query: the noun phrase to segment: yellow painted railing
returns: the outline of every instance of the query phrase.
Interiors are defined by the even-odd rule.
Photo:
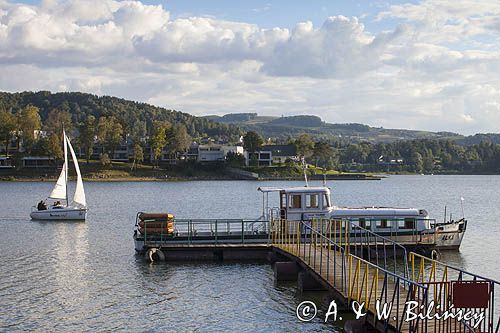
[[[489,296],[488,305],[486,308],[477,308],[473,310],[476,315],[483,315],[484,317],[479,326],[474,329],[478,332],[500,332],[500,310],[495,310],[495,292],[500,292],[500,283],[494,280],[477,275],[428,257],[412,252],[409,255],[409,261],[412,280],[427,286],[429,290],[429,298],[434,301],[437,313],[441,313],[451,308],[451,312],[459,310],[452,307],[452,293],[453,283],[468,281],[487,283]],[[436,329],[444,332],[457,329],[456,324],[451,324],[444,321],[436,324]],[[468,328],[475,326],[475,321],[473,320],[467,324]]]
[[[419,319],[408,323],[403,320],[405,305],[410,301],[416,302],[418,308],[427,308],[431,300],[443,311],[451,306],[450,284],[454,281],[488,281],[490,285],[490,301],[488,309],[475,310],[477,314],[482,310],[486,318],[479,327],[479,332],[499,332],[500,320],[494,309],[494,290],[498,282],[478,276],[412,252],[406,256],[406,251],[404,258],[408,260],[402,268],[393,270],[391,266],[397,262],[387,264],[386,254],[382,259],[375,253],[370,256],[370,252],[378,244],[382,243],[384,250],[387,244],[375,236],[366,234],[369,241],[365,243],[361,242],[362,247],[355,252],[353,248],[360,246],[361,234],[353,232],[353,228],[348,226],[346,221],[338,220],[289,221],[280,219],[271,221],[271,244],[297,257],[334,288],[343,294],[349,303],[356,302],[363,303],[365,309],[376,315],[377,302],[393,304],[389,317],[382,321],[385,326],[389,325],[402,332],[424,332],[433,327],[435,332],[477,332],[473,329],[474,321],[440,320]],[[434,309],[432,315],[441,311]]]
[[[406,278],[401,274],[397,274],[355,255],[351,252],[350,234],[346,222],[341,220],[315,220],[308,223],[301,221],[291,221],[280,219],[272,221],[271,228],[271,239],[273,245],[299,258],[333,287],[344,295],[349,303],[356,301],[363,304],[365,309],[375,314],[377,300],[394,303],[385,324],[400,328],[404,326],[402,304],[411,300],[418,301],[420,306],[427,300],[427,288]],[[422,320],[409,324],[409,332],[421,332],[426,320]]]

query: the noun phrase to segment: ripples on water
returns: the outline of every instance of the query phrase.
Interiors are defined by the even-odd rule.
[[[295,318],[295,306],[305,299],[322,300],[318,294],[297,295],[294,284],[275,285],[271,267],[264,263],[179,263],[150,265],[134,253],[131,235],[136,211],[171,211],[179,217],[198,217],[255,218],[261,214],[261,194],[255,190],[260,185],[270,186],[289,185],[293,183],[267,182],[212,182],[144,183],[85,183],[90,210],[87,222],[36,222],[28,220],[30,207],[51,191],[52,183],[0,183],[0,215],[2,264],[0,268],[0,330],[73,331],[271,331],[331,331],[336,329],[330,324],[323,324],[320,319],[304,325]],[[499,176],[397,176],[379,182],[365,181],[332,182],[334,202],[340,205],[359,206],[372,204],[425,207],[435,218],[442,219],[444,203],[456,216],[460,215],[460,196],[466,197],[465,212],[470,221],[461,252],[445,254],[442,259],[499,280],[497,259],[500,253],[498,245],[500,212],[498,208],[500,181]]]

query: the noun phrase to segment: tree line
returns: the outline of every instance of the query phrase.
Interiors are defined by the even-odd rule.
[[[186,150],[192,138],[212,137],[216,140],[237,141],[242,133],[238,126],[217,123],[208,119],[196,117],[177,111],[108,96],[99,97],[94,95],[76,92],[64,93],[51,93],[47,91],[34,92],[10,93],[0,92],[0,139],[3,144],[8,144],[14,132],[18,145],[21,141],[27,155],[44,155],[61,158],[62,127],[71,135],[75,132],[76,146],[84,148],[87,160],[92,154],[96,143],[104,147],[107,153],[112,154],[127,136],[132,139],[133,144],[134,160],[144,160],[144,150],[147,145],[151,147],[155,159],[160,157],[164,146],[171,155]],[[44,131],[47,136],[36,136],[38,130]]]
[[[0,137],[4,146],[8,148],[10,141],[15,138],[18,152],[21,144],[26,155],[40,155],[53,157],[60,160],[63,156],[62,139],[63,129],[69,134],[77,132],[74,142],[76,146],[84,149],[87,161],[92,157],[96,143],[101,145],[107,154],[114,155],[115,150],[122,144],[128,135],[133,145],[133,156],[134,162],[144,161],[144,149],[146,145],[150,145],[154,159],[159,159],[164,151],[173,156],[179,152],[185,152],[189,147],[192,141],[185,125],[181,123],[171,123],[165,120],[155,120],[149,133],[144,123],[139,123],[133,128],[127,129],[116,116],[102,116],[98,118],[90,114],[80,123],[75,123],[71,114],[67,111],[56,109],[51,110],[43,122],[38,108],[32,105],[28,105],[14,113],[0,109]]]
[[[315,140],[310,134],[302,134],[297,137],[288,139],[288,143],[295,145],[299,157],[305,159],[308,163],[328,169],[346,171],[356,168],[361,171],[381,171],[422,173],[447,172],[470,173],[500,173],[500,145],[489,141],[484,141],[468,146],[463,146],[452,140],[438,139],[425,139],[398,141],[390,143],[372,143],[368,142],[352,143],[336,140],[331,141],[321,140]],[[256,151],[263,145],[264,141],[259,134],[250,130],[244,137],[245,148],[250,151]]]

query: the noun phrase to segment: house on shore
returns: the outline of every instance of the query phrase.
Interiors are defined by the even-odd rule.
[[[242,146],[231,145],[206,144],[208,145],[199,145],[198,148],[197,162],[213,162],[224,161],[228,153],[244,154],[244,150]]]
[[[249,152],[245,153],[245,157],[246,165],[250,165],[252,161],[255,161],[258,166],[270,166],[274,164],[282,164],[291,161],[299,161],[299,157],[297,155],[296,147],[290,144],[288,145],[266,145],[262,146],[260,150],[255,152]]]

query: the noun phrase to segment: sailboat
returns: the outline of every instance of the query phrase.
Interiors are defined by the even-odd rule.
[[[53,202],[48,205],[42,200],[37,207],[33,207],[30,215],[32,219],[41,220],[86,220],[87,208],[86,199],[79,165],[72,144],[63,129],[64,153],[64,163],[58,179],[52,191],[47,200],[49,202]],[[68,148],[71,155],[77,176],[76,188],[71,204],[68,199]]]

